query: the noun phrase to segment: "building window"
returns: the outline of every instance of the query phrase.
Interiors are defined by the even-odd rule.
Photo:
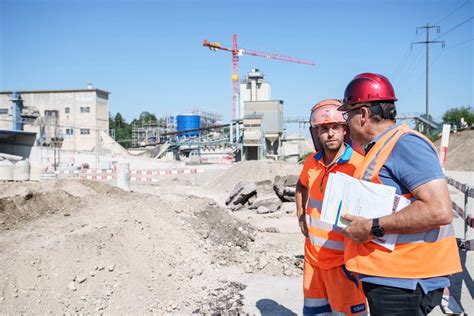
[[[80,134],[83,135],[89,135],[90,133],[90,129],[80,129]]]
[[[74,132],[74,129],[72,128],[66,128],[66,137],[68,137],[73,136]]]
[[[70,107],[65,107],[65,113],[68,114],[70,113]]]
[[[83,113],[90,113],[90,107],[80,107],[80,112]]]
[[[48,117],[59,117],[58,112],[57,110],[45,110],[44,113],[45,111],[45,116]]]
[[[0,115],[4,114],[8,114],[8,108],[0,108]]]

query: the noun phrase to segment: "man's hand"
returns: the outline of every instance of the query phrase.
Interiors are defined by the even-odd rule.
[[[351,222],[347,226],[343,231],[343,234],[347,237],[359,243],[364,243],[369,241],[374,237],[371,236],[372,220],[363,217],[346,214],[341,216],[345,221]]]
[[[306,222],[305,215],[305,214],[302,215],[298,217],[298,218],[300,229],[302,233],[305,237],[307,237],[309,236]]]

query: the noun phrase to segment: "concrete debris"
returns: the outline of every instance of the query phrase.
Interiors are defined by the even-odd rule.
[[[256,211],[257,214],[266,214],[271,213],[271,210],[264,206],[259,206],[257,210]]]
[[[296,184],[300,176],[294,175],[289,175],[287,176],[276,176],[274,180],[273,188],[278,197],[284,202],[295,202],[295,196]]]
[[[257,187],[254,182],[246,181],[242,181],[237,184],[232,191],[229,196],[225,203],[232,210],[236,210],[239,205],[244,205],[248,201],[251,196],[256,195],[257,191]]]
[[[273,213],[279,210],[282,203],[280,199],[278,197],[274,196],[264,196],[266,197],[257,198],[251,206],[249,206],[249,209],[257,209],[257,214],[265,214],[267,213],[263,213],[259,212],[258,209],[263,206],[267,209],[268,209],[268,213]]]

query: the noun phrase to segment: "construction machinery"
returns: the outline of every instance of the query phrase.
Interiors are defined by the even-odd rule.
[[[232,48],[223,47],[220,42],[211,42],[206,39],[203,43],[203,46],[208,47],[210,50],[215,51],[219,50],[231,52],[232,54],[232,77],[231,75],[232,83],[232,121],[236,120],[236,111],[237,105],[239,101],[240,96],[239,81],[239,57],[245,55],[255,56],[270,59],[276,60],[296,63],[314,66],[316,65],[311,61],[278,54],[266,52],[247,49],[239,48],[237,44],[237,36],[235,33],[233,36]],[[231,142],[232,140],[232,134],[231,136]],[[237,135],[239,134],[237,131]],[[237,126],[238,129],[238,123]]]

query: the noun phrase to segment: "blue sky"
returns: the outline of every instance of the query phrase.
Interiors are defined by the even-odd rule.
[[[212,52],[202,46],[202,40],[219,41],[224,46],[231,46],[232,34],[238,33],[239,47],[288,55],[314,61],[315,67],[248,56],[240,57],[240,78],[253,67],[261,68],[272,85],[272,98],[284,100],[284,115],[288,117],[307,116],[312,105],[319,100],[327,98],[342,98],[345,86],[356,74],[367,71],[384,74],[392,80],[398,99],[398,112],[425,112],[425,45],[416,45],[410,51],[410,42],[426,40],[424,31],[415,32],[417,26],[440,23],[441,33],[431,30],[431,39],[446,40],[446,47],[436,44],[430,46],[430,109],[433,116],[440,117],[447,108],[463,105],[473,105],[473,1],[459,0],[429,1],[414,0],[386,1],[289,1],[247,1],[105,1],[52,1],[0,0],[0,90],[55,89],[84,88],[90,80],[97,87],[111,92],[110,105],[112,113],[121,112],[128,121],[147,110],[160,116],[181,113],[196,106],[207,110],[222,113],[227,120],[231,115],[231,54],[226,52]]]

